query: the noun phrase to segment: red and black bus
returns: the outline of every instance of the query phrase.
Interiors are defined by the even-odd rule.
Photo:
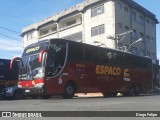
[[[25,49],[22,56],[23,65],[19,79],[19,87],[25,90],[25,95],[36,97],[41,96],[44,98],[48,98],[54,95],[61,95],[65,98],[72,98],[75,93],[86,93],[101,92],[105,96],[113,96],[118,93],[122,93],[125,95],[138,95],[142,93],[146,92],[150,90],[152,86],[152,59],[145,57],[137,56],[130,53],[120,51],[107,48],[99,47],[83,43],[71,41],[63,39],[52,39],[38,42],[27,47]],[[15,57],[11,63],[13,63],[16,59]]]

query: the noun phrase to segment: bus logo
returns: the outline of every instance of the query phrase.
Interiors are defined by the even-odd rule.
[[[38,47],[31,48],[26,51],[26,53],[34,52],[35,51],[39,50],[40,46],[36,46]]]
[[[114,75],[114,76],[122,74],[121,73],[121,68],[120,67],[116,67],[101,65],[97,65],[96,68],[96,74],[107,75]]]

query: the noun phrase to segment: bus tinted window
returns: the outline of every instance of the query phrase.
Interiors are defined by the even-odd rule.
[[[113,64],[123,65],[126,64],[127,60],[128,61],[125,57],[124,53],[117,52],[113,52],[112,58]]]
[[[74,43],[70,42],[72,43],[69,43],[69,54],[68,59],[73,60],[83,60],[84,58],[84,45],[82,44]]]
[[[99,59],[101,63],[108,64],[106,63],[111,63],[112,53],[110,50],[105,50],[107,49],[100,48],[99,57],[101,58]]]
[[[101,62],[98,60],[100,60],[99,56],[100,58],[99,53],[99,49],[97,49],[97,47],[86,45],[85,48],[85,57],[86,61],[93,62]]]
[[[151,67],[151,63],[153,62],[148,62],[151,60],[149,59],[136,56],[133,56],[132,62],[135,67],[140,67],[144,68]]]
[[[63,67],[65,62],[66,54],[66,42],[62,41],[52,41],[50,45],[48,56],[48,75],[50,76],[54,76],[58,74]]]

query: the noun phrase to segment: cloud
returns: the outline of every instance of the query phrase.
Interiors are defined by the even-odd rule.
[[[0,38],[0,58],[7,59],[11,59],[13,57],[20,57],[22,54],[23,50],[21,41],[17,41],[5,39]]]
[[[23,50],[22,45],[22,43],[18,41],[11,40],[3,39],[0,38],[0,51],[13,52],[11,51],[15,52],[22,51]]]

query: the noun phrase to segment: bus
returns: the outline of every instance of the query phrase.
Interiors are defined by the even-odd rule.
[[[0,59],[0,97],[3,99],[7,98],[18,99],[22,99],[23,95],[22,91],[20,91],[22,90],[18,88],[18,82],[19,78],[18,77],[19,71],[18,62],[14,62],[12,66],[13,66],[13,67],[12,71],[10,68],[10,64],[11,60],[5,59]]]
[[[25,48],[21,58],[16,58],[12,60],[11,65],[17,59],[21,59],[23,64],[19,78],[18,87],[25,90],[25,96],[30,96],[34,98],[40,96],[46,99],[50,98],[53,95],[60,95],[64,98],[69,99],[74,97],[75,93],[94,93],[101,92],[104,97],[110,96],[114,96],[118,93],[123,93],[123,95],[138,95],[141,93],[145,93],[152,89],[152,61],[150,58],[134,55],[130,53],[107,48],[100,47],[78,42],[62,39],[52,39],[40,41]]]

